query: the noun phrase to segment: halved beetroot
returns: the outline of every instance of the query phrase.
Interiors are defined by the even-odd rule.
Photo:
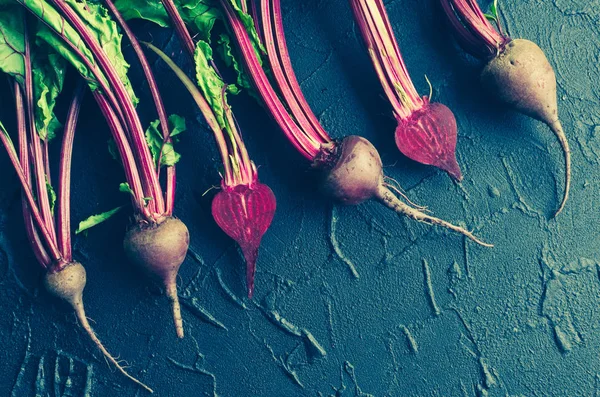
[[[245,258],[247,267],[246,274],[248,293],[248,297],[252,298],[254,290],[254,278],[259,247],[262,238],[272,222],[276,208],[276,199],[271,189],[267,186],[257,181],[250,185],[239,185],[232,187],[225,186],[214,198],[212,204],[212,213],[216,222],[224,232],[238,243]]]

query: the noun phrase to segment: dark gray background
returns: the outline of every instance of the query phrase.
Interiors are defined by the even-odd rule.
[[[479,65],[454,46],[435,1],[398,0],[386,2],[407,66],[420,93],[428,94],[425,73],[434,86],[434,99],[454,109],[459,125],[458,158],[466,178],[462,184],[455,184],[444,174],[401,158],[393,142],[394,122],[353,23],[347,0],[283,1],[286,31],[294,66],[308,101],[332,137],[358,133],[370,139],[380,150],[388,175],[400,181],[413,201],[428,206],[438,217],[463,222],[497,247],[486,250],[444,231],[400,218],[376,203],[335,209],[316,192],[308,168],[257,104],[244,95],[232,101],[261,178],[277,193],[278,212],[262,246],[258,267],[255,304],[244,299],[246,310],[237,305],[220,285],[218,275],[237,297],[244,297],[243,263],[234,243],[219,230],[210,216],[211,193],[203,197],[202,192],[218,182],[217,156],[212,139],[185,92],[160,62],[155,66],[169,111],[185,115],[191,128],[182,138],[176,214],[190,227],[192,252],[180,270],[180,291],[215,317],[213,322],[184,308],[186,339],[175,338],[167,299],[123,259],[121,243],[128,218],[125,214],[76,239],[76,257],[85,264],[89,274],[85,297],[88,313],[109,350],[131,364],[130,371],[155,389],[158,396],[476,396],[600,396],[600,257],[597,251],[600,228],[598,209],[600,137],[599,5],[596,0],[525,0],[500,2],[510,35],[532,39],[545,50],[558,75],[560,114],[573,149],[573,191],[565,212],[556,221],[548,219],[558,203],[563,184],[563,161],[557,142],[544,125],[511,112],[486,97],[476,81]],[[40,289],[41,272],[27,245],[22,225],[17,183],[3,152],[0,156],[0,335],[0,396],[83,396],[88,381],[91,396],[141,396],[146,394],[109,368],[78,326],[73,315]],[[73,222],[127,201],[116,189],[123,173],[106,152],[107,130],[88,96],[77,137],[73,176],[74,193]],[[313,335],[324,351],[315,348],[305,336],[294,336],[271,319],[276,314]],[[152,29],[152,38],[172,54],[181,50],[172,34]],[[150,106],[148,92],[137,78],[142,111]],[[354,264],[361,278],[354,279],[343,259]],[[344,259],[334,253],[332,240],[338,242]],[[134,25],[145,38],[148,25]],[[2,94],[4,110],[10,105]]]

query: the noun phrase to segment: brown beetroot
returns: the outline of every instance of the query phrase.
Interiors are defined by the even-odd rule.
[[[549,126],[558,139],[564,152],[566,181],[564,195],[556,215],[562,211],[568,199],[571,182],[571,162],[569,145],[558,116],[557,93],[557,86],[555,73],[544,53],[538,45],[528,40],[520,39],[514,39],[507,43],[503,50],[486,65],[482,72],[481,77],[483,84],[502,101],[508,104],[520,112],[543,122]]]
[[[184,334],[176,283],[178,271],[185,258],[189,245],[189,233],[185,224],[176,218],[166,217],[157,223],[140,222],[127,231],[124,240],[124,249],[129,259],[144,270],[149,275],[161,281],[166,289],[165,293],[171,301],[175,326],[178,338],[183,338]]]
[[[476,0],[439,0],[442,7],[451,25],[456,38],[464,49],[487,63],[481,74],[482,83],[495,96],[518,111],[543,122],[548,125],[558,139],[563,151],[565,162],[565,185],[563,198],[554,216],[558,215],[564,208],[569,196],[571,181],[571,162],[569,145],[558,116],[556,81],[555,73],[544,53],[537,44],[525,39],[512,39],[503,31],[497,7],[493,7],[491,14],[484,14]]]
[[[475,242],[486,247],[492,247],[492,245],[485,243],[463,228],[426,214],[416,208],[410,206],[402,201],[390,191],[389,186],[385,181],[381,159],[377,150],[367,139],[357,136],[348,136],[331,147],[326,147],[315,165],[325,171],[322,187],[325,193],[343,204],[354,205],[370,199],[376,199],[397,213],[418,221],[447,228],[463,235]]]
[[[81,326],[86,332],[96,346],[103,354],[123,375],[152,393],[154,391],[125,371],[125,370],[119,363],[105,348],[91,327],[85,313],[83,302],[83,293],[86,283],[86,272],[84,267],[78,262],[72,262],[57,271],[47,271],[44,283],[47,290],[53,295],[61,299],[67,303],[72,307]]]

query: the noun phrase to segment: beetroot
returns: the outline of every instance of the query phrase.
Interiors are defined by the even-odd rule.
[[[542,50],[534,43],[528,40],[511,38],[503,32],[496,10],[492,16],[485,16],[475,0],[439,0],[449,20],[459,42],[467,51],[487,62],[481,73],[482,84],[496,97],[516,110],[547,124],[558,139],[564,154],[565,166],[565,184],[563,198],[554,216],[558,215],[564,208],[568,199],[571,183],[571,159],[568,141],[558,116],[556,77],[553,69]],[[497,31],[487,18],[491,18],[497,24]]]
[[[246,260],[247,267],[246,276],[249,298],[252,298],[254,289],[254,278],[259,247],[262,238],[271,224],[276,208],[276,199],[271,189],[265,185],[258,182],[251,185],[237,185],[232,188],[225,186],[214,198],[212,204],[212,213],[216,222],[225,233],[239,244]]]
[[[456,159],[457,127],[455,118],[451,110],[442,104],[430,103],[430,97],[419,97],[402,58],[389,18],[382,0],[350,0],[357,24],[360,29],[376,72],[391,105],[398,123],[395,134],[395,141],[400,151],[409,158],[423,164],[435,166],[445,171],[457,181],[462,181],[462,175]]]
[[[439,103],[431,103],[424,97],[424,107],[416,111],[406,119],[399,119],[395,135],[396,143],[403,154],[410,158],[423,164],[433,165],[445,171],[458,181],[463,179],[455,154],[457,139],[457,123],[453,113],[447,106]]]
[[[179,338],[184,338],[184,332],[176,284],[178,271],[186,256],[189,245],[189,232],[184,223],[174,217],[167,217],[157,222],[139,222],[127,231],[124,240],[124,249],[129,259],[150,275],[163,282],[166,290],[166,294],[171,302],[176,333]]]
[[[239,46],[239,50],[243,57],[253,84],[268,110],[294,146],[323,176],[322,189],[327,195],[344,204],[355,205],[369,199],[376,199],[399,214],[408,216],[416,220],[442,226],[461,233],[479,244],[490,246],[478,239],[466,230],[425,214],[401,201],[390,190],[385,180],[380,157],[377,151],[369,141],[357,136],[349,136],[339,141],[332,140],[319,123],[303,95],[292,68],[283,31],[280,1],[276,0],[260,0],[260,20],[269,63],[280,94],[278,94],[268,78],[260,62],[247,30],[249,25],[242,22],[242,17],[247,20],[248,16],[244,11],[228,0],[221,0],[222,7]]]

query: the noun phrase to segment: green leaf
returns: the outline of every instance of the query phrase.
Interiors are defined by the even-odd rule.
[[[46,188],[50,202],[50,205],[51,213],[54,214],[55,206],[57,198],[57,196],[50,182],[46,176]]]
[[[211,44],[212,29],[217,21],[227,22],[220,8],[215,5],[215,0],[173,0],[182,19],[186,25],[198,39]],[[149,0],[118,0],[117,5],[121,12],[129,18],[139,18],[154,22],[161,26],[169,26],[171,23],[165,9],[156,7],[161,2]],[[252,86],[241,62],[237,61],[238,57],[232,49],[229,35],[222,34],[218,37],[216,47],[219,55],[229,67],[233,66],[237,74],[237,83],[240,87],[248,89]],[[251,38],[252,43],[258,56],[259,61],[266,52],[260,40],[251,16],[242,12],[241,8],[237,1],[230,0],[234,8],[240,17]],[[230,93],[237,93],[238,87],[229,86]]]
[[[223,20],[222,14],[219,7],[216,6],[214,0],[173,0],[184,22],[194,30],[202,40],[210,42],[211,32],[216,21]],[[124,17],[128,19],[142,19],[153,22],[163,27],[171,26],[171,22],[169,17],[161,2],[157,0],[117,0],[115,4]]]
[[[73,44],[84,57],[93,65],[97,65],[90,49],[86,46],[78,32],[65,20],[51,4],[44,0],[24,1],[23,5],[44,22],[38,22],[37,39],[46,43],[71,64],[84,78],[92,90],[96,90],[98,86],[96,79],[77,53],[64,43],[64,39]],[[136,104],[137,100],[127,76],[129,65],[125,60],[121,50],[121,41],[122,37],[118,30],[117,24],[110,18],[106,9],[100,5],[89,2],[83,2],[76,0],[64,0],[84,21],[92,34],[98,41],[106,53],[111,63],[117,72],[132,100]],[[46,24],[61,33],[55,33]]]
[[[56,130],[62,126],[54,114],[54,108],[56,103],[56,99],[62,90],[64,79],[65,71],[67,64],[64,58],[55,52],[45,43],[39,43],[42,45],[36,47],[33,53],[32,66],[32,71],[35,105],[35,117],[36,127],[38,134],[42,140],[52,140],[56,134]]]
[[[169,130],[170,132],[170,137],[172,138],[176,136],[185,131],[186,131],[186,123],[185,118],[176,114],[173,114],[168,117]]]
[[[227,125],[225,118],[225,107],[226,103],[225,84],[221,78],[210,64],[212,60],[212,49],[205,41],[198,41],[194,55],[196,78],[196,82],[210,106],[213,111],[221,129],[225,129]]]
[[[91,52],[83,42],[80,36],[74,28],[66,22],[62,16],[46,0],[26,1],[23,5],[38,17],[43,19],[44,22],[38,20],[36,28],[36,41],[46,43],[75,68],[86,80],[90,88],[94,90],[98,88],[98,83],[92,73],[86,66],[81,58],[64,43],[63,38],[74,44],[81,54],[93,64],[95,64],[94,58]],[[61,36],[53,32],[46,24],[61,32]]]
[[[119,186],[119,191],[123,193],[128,193],[132,195],[134,195],[134,193],[129,184],[125,182],[126,183],[121,183]]]
[[[75,0],[63,0],[69,4],[78,15],[86,22],[87,26],[97,40],[108,57],[134,104],[135,106],[139,101],[134,92],[127,74],[130,66],[126,61],[122,52],[122,37],[118,25],[111,17],[108,10],[104,6],[87,1]]]
[[[498,0],[493,0],[495,1],[491,4],[489,13],[484,14],[485,18],[493,22],[498,23],[499,19],[498,14]]]
[[[100,214],[90,216],[90,217],[81,222],[80,222],[75,234],[79,234],[97,225],[106,221],[115,215],[125,207],[121,206]]]
[[[263,54],[266,54],[266,50],[261,42],[254,22],[252,18],[249,14],[243,12],[240,6],[236,0],[229,0],[232,6],[237,13],[248,34],[250,38],[256,53],[259,60],[260,61]]]
[[[227,67],[232,67],[235,71],[237,75],[237,86],[232,85],[228,86],[228,91],[236,96],[239,92],[238,86],[245,89],[249,90],[253,89],[250,79],[243,65],[238,62],[238,57],[234,53],[229,35],[225,34],[220,34],[215,47],[217,52]]]
[[[119,11],[126,20],[137,19],[144,19],[152,22],[162,27],[170,27],[170,20],[166,11],[161,2],[156,0],[152,1],[142,0],[116,0],[115,5]]]
[[[181,155],[175,151],[172,143],[164,143],[164,139],[162,133],[159,129],[160,124],[160,120],[154,120],[150,125],[145,134],[147,142],[153,157],[155,164],[162,166],[174,166],[180,159]],[[182,117],[175,115],[171,115],[169,118],[169,129],[171,133],[171,137],[178,135],[186,129],[185,121]]]
[[[175,3],[179,11],[182,18],[187,25],[194,27],[199,39],[210,42],[211,36],[211,32],[217,20],[223,20],[223,16],[220,8],[216,7],[214,0],[175,0]]]
[[[23,23],[24,19],[24,11],[21,6],[11,1],[8,1],[0,3],[0,70],[5,73],[13,77],[21,84],[23,84],[25,71],[24,58],[25,45],[24,40],[24,27]]]

